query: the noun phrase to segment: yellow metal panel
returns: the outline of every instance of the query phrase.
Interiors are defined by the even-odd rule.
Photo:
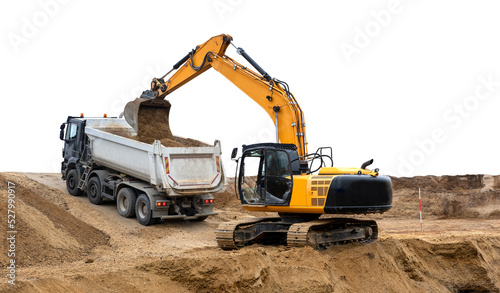
[[[361,173],[362,174],[367,175],[378,176],[378,172],[375,172],[371,170],[358,168],[336,167],[325,167],[320,169],[319,174],[320,175],[336,175],[355,174],[359,174],[360,171]]]
[[[331,182],[335,176],[327,175],[315,175],[313,176],[309,176],[307,182],[308,182],[307,187],[306,197],[307,205],[319,207],[324,207],[329,188]]]
[[[295,207],[281,206],[263,206],[243,205],[243,208],[250,211],[273,212],[297,213],[302,213],[323,214],[324,210],[322,206],[321,207],[305,206],[300,207],[294,206]]]
[[[297,206],[306,206],[311,204],[309,203],[308,205],[307,200],[307,190],[311,190],[308,187],[308,179],[312,176],[308,175],[297,175],[293,176],[293,188],[292,197],[290,203],[290,207]]]

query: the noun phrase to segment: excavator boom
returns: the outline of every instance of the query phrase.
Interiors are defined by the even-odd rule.
[[[160,107],[170,109],[170,104],[165,98],[166,96],[209,69],[214,68],[262,107],[274,122],[277,130],[277,142],[296,144],[300,157],[305,157],[307,153],[307,147],[304,116],[300,107],[289,89],[287,84],[277,79],[273,78],[266,72],[241,48],[237,48],[237,52],[245,58],[258,72],[253,71],[224,54],[232,40],[231,36],[222,34],[211,38],[203,44],[198,46],[176,63],[170,71],[161,78],[154,78],[151,85],[151,89],[142,93],[142,96],[127,104],[124,111],[124,116],[127,121],[137,132],[138,128],[138,120],[140,109],[148,107]],[[177,71],[167,80],[164,79],[173,69]]]

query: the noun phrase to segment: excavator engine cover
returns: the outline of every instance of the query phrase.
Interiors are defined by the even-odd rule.
[[[392,183],[390,177],[385,176],[355,175],[342,175],[334,178],[331,183],[324,208],[326,213],[331,214],[347,214],[382,213],[388,210],[392,207]]]
[[[162,99],[155,99],[155,98],[151,91],[144,91],[141,96],[133,101],[127,103],[124,110],[124,118],[135,131],[137,134],[138,129],[140,110],[147,107],[165,108],[168,114],[171,107],[170,101]]]

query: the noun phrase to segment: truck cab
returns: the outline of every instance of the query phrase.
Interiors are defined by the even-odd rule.
[[[85,141],[86,137],[84,132],[85,126],[85,120],[80,117],[74,117],[70,116],[65,123],[61,124],[60,131],[60,139],[64,141],[64,145],[62,151],[63,161],[61,165],[61,169],[62,179],[66,179],[67,175],[67,171],[76,165],[84,153],[85,149]]]

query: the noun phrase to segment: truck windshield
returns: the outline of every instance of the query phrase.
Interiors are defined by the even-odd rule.
[[[291,193],[292,185],[292,174],[290,166],[288,154],[284,151],[280,150],[255,150],[244,154],[240,172],[240,193],[243,204],[283,204],[287,202]]]
[[[66,140],[72,140],[76,137],[77,133],[77,125],[74,123],[69,123],[69,124],[66,131]]]

